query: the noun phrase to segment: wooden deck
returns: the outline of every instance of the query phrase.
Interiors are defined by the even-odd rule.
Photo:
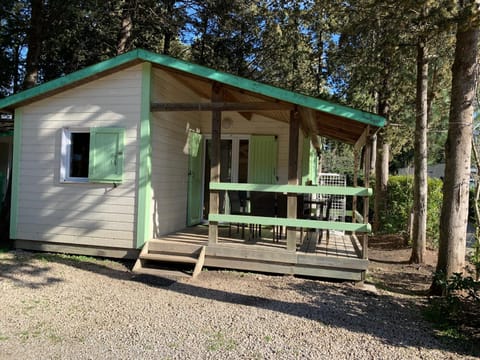
[[[208,225],[199,225],[169,234],[155,239],[157,245],[163,243],[171,248],[175,243],[179,246],[205,247],[205,253],[204,266],[252,271],[330,278],[359,281],[363,280],[365,272],[368,266],[368,260],[361,258],[360,250],[361,246],[356,237],[351,235],[344,235],[331,231],[330,238],[327,244],[325,231],[320,240],[320,232],[298,232],[296,251],[290,251],[286,249],[286,241],[284,237],[277,242],[273,241],[271,229],[263,227],[261,237],[256,232],[255,236],[246,229],[245,238],[241,238],[241,230],[237,233],[237,227],[232,225],[232,236],[228,237],[229,231],[228,226],[219,226],[218,242],[214,244],[208,244]]]

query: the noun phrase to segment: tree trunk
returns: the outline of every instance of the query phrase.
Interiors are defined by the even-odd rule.
[[[27,89],[36,85],[38,81],[39,62],[41,47],[42,22],[43,0],[31,0],[31,22],[28,34],[28,40],[27,44],[28,48],[25,67],[26,69],[23,85],[23,89]]]
[[[412,250],[410,262],[415,263],[424,263],[426,251],[427,204],[427,193],[428,189],[427,176],[427,132],[428,98],[428,60],[427,62],[428,50],[425,42],[423,39],[417,46],[417,78],[416,101],[416,121],[415,134],[414,157],[414,186],[413,190],[414,196],[414,206]]]
[[[384,129],[378,132],[376,148],[377,147],[375,167],[375,183],[374,214],[373,231],[376,232],[380,229],[381,214],[386,210],[387,189],[389,173],[389,158],[390,146],[386,140]]]
[[[378,132],[376,142],[375,180],[374,216],[373,223],[373,231],[377,233],[380,229],[381,216],[386,210],[388,178],[389,178],[389,167],[390,145],[387,139],[386,128],[383,128]],[[390,87],[390,57],[385,54],[384,63],[382,90],[378,94],[378,114],[386,118],[388,123],[390,112],[390,107],[389,100],[391,92]]]
[[[132,11],[133,5],[131,1],[127,0],[124,4],[122,8],[121,21],[121,26],[118,38],[117,49],[117,55],[123,54],[129,50],[129,46],[133,24],[132,19]]]
[[[172,31],[173,21],[173,19],[175,15],[173,14],[175,1],[173,0],[169,0],[164,2],[166,10],[166,14],[165,17],[168,18],[168,21],[165,21],[166,25],[166,27],[164,31],[163,54],[168,55],[170,54],[171,43],[173,39],[174,35]]]
[[[477,48],[479,37],[479,26],[472,26],[468,28],[462,27],[459,21],[456,36],[456,43],[454,63],[452,69],[452,76],[451,99],[448,134],[445,148],[446,158],[444,189],[444,195],[441,214],[439,252],[438,257],[437,272],[442,271],[448,278],[454,273],[463,273],[465,262],[466,231],[468,216],[469,188],[472,135],[473,109],[476,89],[477,61]],[[436,294],[441,290],[434,282],[431,289]]]

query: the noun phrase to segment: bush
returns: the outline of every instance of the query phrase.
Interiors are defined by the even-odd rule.
[[[409,218],[413,205],[413,176],[390,176],[388,183],[388,189],[387,196],[386,211],[380,215],[380,233],[389,234],[398,234],[408,235],[408,224]],[[440,217],[443,195],[442,191],[443,183],[440,179],[429,178],[428,181],[427,221],[427,237],[435,247],[438,245]]]

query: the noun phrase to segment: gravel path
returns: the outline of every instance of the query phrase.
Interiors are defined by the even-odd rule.
[[[399,296],[380,291],[376,293],[357,288],[347,283],[330,283],[289,277],[233,272],[204,271],[196,281],[187,279],[176,282],[148,276],[133,276],[126,266],[115,262],[95,260],[85,262],[48,255],[43,256],[20,252],[0,254],[0,359],[436,359],[470,358],[452,350],[449,346],[435,338],[429,325],[421,320],[413,298]]]

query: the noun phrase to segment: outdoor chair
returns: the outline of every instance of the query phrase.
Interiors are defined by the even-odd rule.
[[[276,217],[276,204],[275,193],[265,192],[251,192],[250,195],[251,213],[253,216]],[[253,234],[254,238],[258,233],[258,237],[261,237],[261,233],[262,225],[258,224],[253,226]]]
[[[250,215],[249,206],[248,202],[249,202],[246,191],[235,191],[231,190],[233,191],[228,191],[229,202],[230,206],[230,214],[235,215]],[[238,234],[240,226],[242,229],[241,237],[244,238],[245,234],[245,223],[236,223]],[[231,228],[232,224],[230,222],[229,227],[229,237],[231,237]]]

